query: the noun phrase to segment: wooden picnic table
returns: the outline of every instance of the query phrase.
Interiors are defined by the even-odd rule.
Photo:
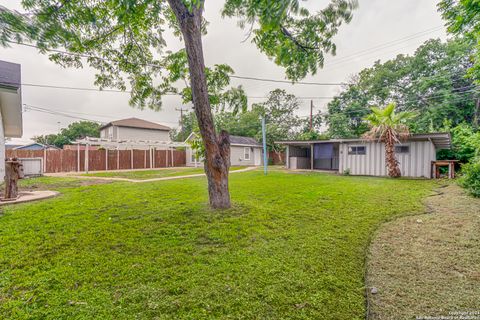
[[[431,162],[432,168],[432,178],[436,179],[440,178],[440,167],[448,167],[448,178],[450,179],[454,179],[455,177],[455,164],[459,162],[459,160],[437,160]]]

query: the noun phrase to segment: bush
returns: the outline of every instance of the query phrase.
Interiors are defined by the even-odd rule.
[[[476,197],[480,197],[480,159],[475,160],[477,161],[472,160],[472,162],[462,166],[462,170],[463,176],[460,181],[461,185],[471,194]]]

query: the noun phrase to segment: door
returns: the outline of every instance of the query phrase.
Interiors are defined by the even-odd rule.
[[[262,152],[260,148],[254,148],[254,165],[256,166],[260,166],[262,163]]]

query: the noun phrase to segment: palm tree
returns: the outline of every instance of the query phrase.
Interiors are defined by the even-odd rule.
[[[409,129],[406,122],[414,117],[416,113],[408,112],[403,112],[395,113],[395,103],[390,103],[383,109],[375,107],[371,108],[372,112],[364,119],[369,123],[370,129],[367,133],[364,134],[364,138],[369,139],[377,139],[385,143],[385,156],[389,176],[395,178],[400,177],[401,173],[398,161],[395,156],[395,144],[407,138],[410,134]]]

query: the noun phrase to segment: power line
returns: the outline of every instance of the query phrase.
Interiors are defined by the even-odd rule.
[[[337,61],[333,60],[334,63],[330,66],[339,64],[350,59],[350,57],[357,57],[377,50],[383,47],[390,47],[425,35],[439,30],[442,26],[437,26],[405,37],[390,41],[389,42],[365,49],[345,57],[339,58]],[[327,86],[340,86],[346,84],[343,82],[334,82],[330,83],[326,82],[305,82],[303,81],[295,82],[287,80],[263,78],[248,76],[238,76],[232,75],[229,77],[237,79],[266,82],[280,83],[304,85]],[[45,48],[30,44],[29,44],[7,40],[8,43],[39,49],[39,50],[65,54],[82,58],[98,59],[103,61],[116,62],[111,60],[96,56],[74,53],[62,50]],[[141,64],[141,66],[146,66],[159,69],[162,67],[154,64]]]
[[[107,121],[104,121],[94,120],[90,118],[86,118],[77,116],[78,115],[82,115],[96,117],[112,119],[112,116],[96,114],[75,112],[68,110],[66,111],[57,109],[53,109],[25,104],[24,105],[25,109],[38,112],[47,113],[54,115],[58,115],[77,119],[87,121],[91,121],[100,123],[104,123]],[[164,121],[160,121],[164,123],[177,124],[179,124],[176,122]]]
[[[296,82],[285,80],[262,78],[255,77],[239,76],[231,75],[228,77],[236,79],[248,80],[266,82],[281,83],[285,83],[293,85],[299,84],[300,85],[305,85],[326,86],[339,86],[347,84],[342,82],[337,83],[333,83],[311,82],[304,82],[302,81]]]
[[[337,59],[332,59],[332,63],[327,66],[328,67],[338,65],[351,60],[360,56],[364,56],[372,53],[376,53],[377,51],[392,47],[409,41],[435,32],[440,31],[443,26],[438,26],[433,28],[425,30],[421,32],[413,34],[409,36],[395,40],[382,44],[371,47]]]
[[[36,87],[52,89],[76,90],[81,91],[105,92],[120,93],[131,93],[131,91],[127,90],[104,89],[94,88],[80,87],[66,86],[54,85],[42,84],[24,83],[2,82],[4,84],[19,85],[32,87]],[[331,99],[334,97],[326,96],[301,96],[296,99]],[[247,96],[247,98],[256,99],[261,99],[268,98],[268,96]],[[163,95],[176,96],[180,96],[180,94],[172,93],[166,93]]]

